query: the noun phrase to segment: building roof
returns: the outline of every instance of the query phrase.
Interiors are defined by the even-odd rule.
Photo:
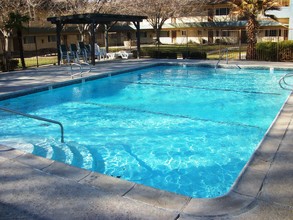
[[[224,27],[231,28],[244,27],[247,25],[247,21],[245,20],[241,21],[230,21],[212,22],[196,22],[181,24],[174,24],[174,27],[193,27],[212,28],[226,28]],[[268,20],[260,20],[259,23],[260,26],[263,27],[281,26],[285,26],[284,25],[276,21]]]
[[[248,21],[244,20],[242,21],[231,21],[211,22],[194,22],[176,23],[172,23],[174,24],[168,23],[164,24],[162,28],[165,29],[184,28],[222,28],[220,29],[227,28],[245,28]],[[261,27],[278,27],[282,26],[285,27],[287,26],[279,22],[271,20],[260,20],[259,23]],[[151,25],[146,23],[142,23],[141,28],[142,30],[153,29]]]

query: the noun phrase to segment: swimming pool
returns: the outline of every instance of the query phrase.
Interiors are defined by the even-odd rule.
[[[279,88],[278,79],[286,73],[276,71],[272,74],[267,70],[247,70],[215,69],[202,67],[159,66],[125,74],[34,94],[0,102],[1,106],[36,115],[61,121],[65,128],[65,144],[60,144],[58,127],[46,123],[38,122],[18,116],[1,113],[0,143],[18,143],[19,148],[35,154],[98,172],[150,186],[194,197],[215,197],[225,194],[229,189],[256,148],[290,93]]]

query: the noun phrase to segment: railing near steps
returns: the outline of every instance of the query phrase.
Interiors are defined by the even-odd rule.
[[[217,70],[218,66],[224,55],[226,55],[226,59],[224,60],[226,60],[226,64],[228,64],[228,57],[229,49],[233,49],[232,50],[236,48],[226,48],[222,50],[220,50],[220,55],[218,60],[215,66],[215,70]],[[241,69],[236,63],[235,66],[239,69]]]
[[[82,77],[84,73],[89,73],[91,70],[91,65],[85,62],[81,62],[77,63],[70,63],[70,75],[73,80],[73,76],[80,75],[80,77]],[[76,67],[80,70],[76,72],[75,73],[75,68],[73,67]],[[84,67],[88,67],[87,68],[85,71]]]
[[[216,70],[221,60],[226,53],[226,64],[228,64],[228,48],[224,48],[226,49],[220,50],[220,55],[218,60],[215,66],[215,68]],[[223,54],[222,52],[223,50]]]
[[[279,86],[283,89],[292,91],[293,89],[293,82],[292,84],[286,81],[286,79],[291,78],[289,77],[293,77],[293,73],[287,73],[287,74],[280,78],[279,82]]]
[[[56,124],[60,126],[61,132],[61,143],[64,143],[64,129],[63,125],[59,122],[54,120],[48,119],[41,117],[28,114],[24,113],[9,109],[1,107],[0,106],[0,110],[13,114],[19,115],[29,118],[41,121],[44,121],[50,123]]]

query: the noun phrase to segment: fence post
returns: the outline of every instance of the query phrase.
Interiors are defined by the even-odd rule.
[[[239,50],[239,60],[241,60],[241,29],[239,29],[238,36]]]

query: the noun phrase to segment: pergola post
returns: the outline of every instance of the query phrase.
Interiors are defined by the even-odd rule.
[[[108,39],[109,35],[109,25],[107,24],[106,23],[104,27],[105,31],[104,33],[105,43],[105,47],[107,54],[109,51],[109,37]]]
[[[90,41],[91,47],[91,61],[92,65],[95,65],[95,30],[96,26],[95,28],[96,24],[93,22],[92,21],[91,28],[91,43]]]
[[[107,54],[109,51],[109,30],[118,22],[116,21],[115,21],[111,23],[105,23],[104,26],[105,31],[104,32],[105,43],[105,47]]]
[[[135,26],[137,30],[136,31],[137,47],[137,59],[140,59],[141,51],[140,44],[141,46],[140,39],[140,23],[139,21],[137,22],[133,22],[133,23]]]
[[[59,66],[61,62],[61,54],[60,50],[61,40],[61,31],[63,27],[60,21],[59,20],[56,24],[56,35],[57,39],[56,40],[57,48],[58,64]]]

